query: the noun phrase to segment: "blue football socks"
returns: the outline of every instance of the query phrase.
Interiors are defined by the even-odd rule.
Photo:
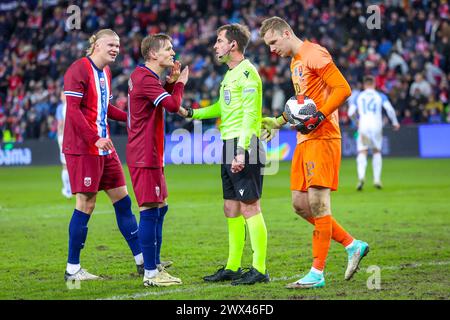
[[[144,259],[144,266],[145,270],[153,270],[157,269],[156,264],[157,232],[157,225],[160,212],[159,208],[151,208],[140,212],[140,219],[138,236]]]
[[[131,200],[128,195],[113,204],[115,210],[117,222],[120,231],[127,242],[134,256],[139,255],[142,251],[139,244],[138,235],[138,227],[136,219],[134,215],[131,210]]]
[[[81,250],[84,246],[87,237],[88,229],[87,225],[90,218],[90,215],[76,209],[75,208],[69,225],[69,242],[68,263],[73,264],[80,264],[80,254]]]
[[[156,241],[157,239],[156,258],[156,264],[160,264],[161,263],[160,258],[160,254],[162,242],[162,233],[164,218],[168,210],[168,205],[165,206],[159,209],[159,216],[157,224]]]

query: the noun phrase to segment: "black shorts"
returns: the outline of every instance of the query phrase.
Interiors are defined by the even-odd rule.
[[[265,160],[265,151],[261,143],[258,138],[253,137],[249,150],[245,152],[245,165],[243,170],[237,173],[231,173],[231,164],[237,149],[237,138],[228,140],[224,140],[221,171],[223,194],[223,198],[228,200],[245,201],[257,200],[261,198],[262,194],[263,178],[263,171]]]

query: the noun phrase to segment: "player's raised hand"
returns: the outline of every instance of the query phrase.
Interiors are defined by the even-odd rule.
[[[95,146],[98,148],[104,151],[112,150],[114,147],[112,142],[111,139],[107,138],[100,138],[96,141]]]
[[[170,73],[166,77],[166,82],[171,83],[173,83],[178,80],[179,77],[181,73],[181,64],[177,59],[174,63],[174,65],[172,68]]]
[[[180,76],[178,77],[177,82],[183,82],[181,83],[186,84],[188,80],[189,74],[189,69],[187,65],[181,72]]]

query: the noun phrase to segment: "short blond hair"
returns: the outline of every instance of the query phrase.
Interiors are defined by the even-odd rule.
[[[89,46],[87,50],[86,51],[86,56],[89,56],[93,54],[95,46],[95,43],[101,38],[108,36],[115,36],[120,39],[116,32],[115,32],[111,29],[101,29],[92,35],[89,39]]]
[[[167,41],[172,42],[172,38],[170,36],[163,33],[157,33],[159,34],[149,35],[144,38],[141,43],[141,53],[145,61],[147,61],[148,57],[148,53],[152,50],[157,51],[162,47],[165,41]]]
[[[277,16],[276,16],[263,20],[260,29],[260,38],[264,38],[265,34],[270,30],[279,32],[280,34],[284,31],[287,30],[293,34],[295,34],[294,33],[290,25],[283,19]]]

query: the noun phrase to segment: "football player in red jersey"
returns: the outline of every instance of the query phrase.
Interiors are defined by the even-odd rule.
[[[100,278],[90,273],[80,267],[80,252],[86,241],[88,229],[87,225],[95,206],[97,191],[104,190],[110,198],[115,210],[118,225],[132,252],[139,270],[143,270],[143,258],[138,239],[138,228],[136,219],[131,210],[131,200],[128,194],[122,166],[110,137],[107,118],[125,122],[127,118],[127,114],[109,103],[112,98],[111,87],[111,73],[109,65],[114,62],[119,53],[120,40],[117,34],[111,29],[102,29],[89,38],[90,45],[86,57],[76,60],[67,70],[64,77],[64,91],[67,101],[66,121],[64,130],[63,149],[66,159],[72,193],[76,195],[76,205],[69,226],[69,241],[68,260],[65,276],[65,281],[92,280]]]
[[[162,231],[164,218],[168,210],[166,199],[168,194],[164,174],[164,110],[174,113],[185,110],[180,107],[185,84],[188,79],[189,68],[185,67],[180,73],[180,63],[174,60],[175,53],[169,36],[164,34],[146,36],[141,43],[141,52],[146,64],[138,65],[130,76],[128,94],[129,98],[128,121],[127,164],[129,169],[133,187],[140,211],[139,240],[143,253],[145,270],[143,281],[144,286],[165,286],[181,284],[181,280],[168,274],[160,263],[160,252],[162,241]],[[162,74],[167,69],[172,69],[163,86],[161,79]]]

